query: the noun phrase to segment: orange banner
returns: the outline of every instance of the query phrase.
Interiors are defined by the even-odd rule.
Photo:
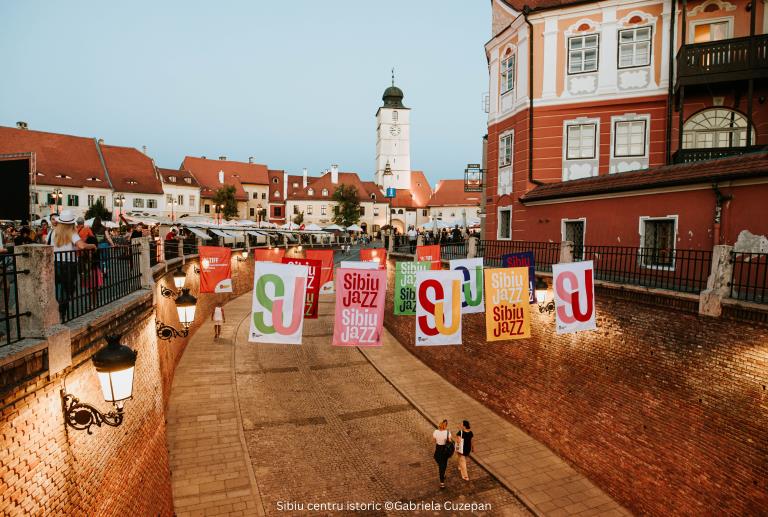
[[[427,261],[431,262],[431,270],[441,270],[440,245],[427,245],[425,246],[416,246],[416,261]]]
[[[265,262],[282,263],[282,260],[285,255],[285,248],[272,248],[270,249],[254,249],[254,253],[255,261],[260,262]]]
[[[200,270],[200,293],[216,293],[233,292],[231,273],[231,249],[223,247],[199,246]]]
[[[305,252],[306,259],[320,260],[322,264],[321,268],[320,283],[320,294],[333,293],[334,291],[334,285],[333,281],[334,269],[334,251],[327,249],[307,249]]]
[[[386,269],[386,258],[387,252],[382,248],[364,248],[360,250],[360,261],[375,261],[379,263],[379,269]]]

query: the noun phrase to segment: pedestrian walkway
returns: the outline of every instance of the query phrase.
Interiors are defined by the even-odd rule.
[[[434,425],[445,417],[452,425],[464,419],[469,420],[477,437],[476,452],[472,457],[511,490],[536,514],[548,516],[618,516],[631,514],[545,446],[458,389],[429,368],[400,344],[389,332],[385,332],[383,347],[360,349],[376,369]]]

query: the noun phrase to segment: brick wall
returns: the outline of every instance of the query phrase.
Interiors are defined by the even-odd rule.
[[[533,307],[530,340],[486,343],[483,314],[463,316],[463,345],[459,347],[414,347],[414,317],[394,317],[390,292],[384,324],[412,353],[454,384],[553,449],[633,512],[654,515],[755,515],[765,513],[768,501],[768,327],[759,324],[702,317],[682,309],[675,309],[660,295],[650,304],[627,299],[621,293],[600,287],[596,294],[598,331],[559,336],[554,333],[554,315],[542,315]],[[390,287],[394,284],[393,263],[389,263]],[[482,429],[475,429],[482,449]]]

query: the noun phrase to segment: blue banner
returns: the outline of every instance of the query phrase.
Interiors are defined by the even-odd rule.
[[[529,267],[529,301],[531,304],[536,303],[535,294],[535,272],[534,251],[526,251],[524,252],[520,252],[502,255],[501,259],[502,267]]]

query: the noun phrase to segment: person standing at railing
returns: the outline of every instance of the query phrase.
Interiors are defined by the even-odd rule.
[[[96,250],[96,245],[88,244],[81,239],[76,230],[74,214],[69,210],[64,210],[59,217],[58,223],[51,237],[54,249],[57,295],[60,313],[64,320],[70,301],[74,294],[78,277],[78,262],[77,251],[84,250]]]
[[[416,231],[414,226],[410,226],[407,234],[410,247],[410,253],[415,255],[415,249],[416,249],[418,233]]]

